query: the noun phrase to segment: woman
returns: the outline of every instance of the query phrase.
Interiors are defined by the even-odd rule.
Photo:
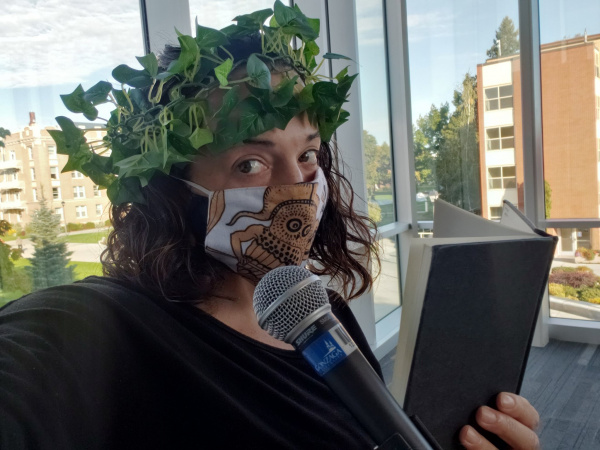
[[[314,22],[277,2],[272,26],[264,32],[265,11],[238,18],[238,24],[219,33],[199,26],[196,39],[180,36],[182,48],[160,65],[168,69],[159,73],[150,56],[140,60],[145,71],[116,70],[115,78],[138,89],[104,92],[117,106],[107,126],[106,146],[112,150],[110,159],[101,159],[82,142],[80,132],[61,118],[62,131],[54,134],[59,150],[70,155],[70,164],[110,190],[114,230],[102,259],[106,276],[34,293],[0,310],[0,448],[373,448],[374,443],[307,363],[289,345],[274,339],[258,326],[251,302],[256,282],[265,272],[280,265],[304,263],[309,257],[311,270],[339,281],[347,298],[355,297],[371,287],[372,279],[367,269],[373,242],[366,219],[353,212],[351,187],[338,170],[338,161],[327,141],[345,116],[341,107],[353,77],[339,73],[335,83],[314,77]],[[522,397],[502,393],[496,411],[483,406],[477,413],[478,423],[516,448],[535,448],[537,413]],[[379,366],[345,301],[330,291],[332,309],[381,376]],[[459,434],[466,448],[490,449],[490,444],[468,425]],[[303,40],[303,51],[295,54],[284,46],[292,33]],[[89,96],[74,92],[88,115],[93,115]]]

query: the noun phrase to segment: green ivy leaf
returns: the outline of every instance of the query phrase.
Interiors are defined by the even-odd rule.
[[[269,69],[265,63],[258,57],[256,53],[252,53],[248,59],[246,68],[248,75],[251,79],[250,84],[261,89],[271,89],[271,73]]]
[[[233,65],[233,61],[229,58],[214,69],[216,77],[219,81],[221,86],[227,86],[228,82],[227,78],[232,69]]]
[[[112,94],[114,97],[116,101],[119,106],[128,108],[129,107],[129,103],[125,94],[121,89],[112,89]]]
[[[239,94],[241,89],[239,85],[235,85],[224,95],[221,107],[217,113],[221,117],[228,117],[230,113],[240,101],[240,96]]]
[[[118,205],[124,203],[134,202],[140,204],[147,204],[142,194],[140,180],[137,178],[133,177],[131,178],[123,178],[125,179],[118,178],[109,185],[107,190],[107,194],[112,204]]]
[[[86,118],[91,121],[95,120],[97,118],[98,110],[94,107],[90,101],[84,99],[84,91],[81,85],[78,85],[76,89],[70,94],[60,96],[66,108],[70,111],[76,113],[83,113]]]
[[[181,50],[179,57],[169,65],[167,71],[172,74],[181,74],[187,69],[195,64],[196,60],[199,56],[199,50],[198,45],[194,39],[190,36],[183,35],[178,32],[178,38]]]
[[[292,78],[283,79],[275,89],[271,98],[271,105],[275,107],[281,107],[287,104],[293,96],[295,86],[299,76],[295,76]]]
[[[299,12],[283,4],[280,0],[276,0],[274,7],[274,16],[279,26],[283,27],[287,25],[295,19],[300,17]]]
[[[272,14],[273,16],[273,10],[269,8],[253,12],[253,13],[244,15],[236,16],[233,20],[237,22],[237,26],[246,29],[246,31],[257,31]]]
[[[83,172],[82,167],[89,159],[91,154],[82,154],[84,153],[76,155],[70,156],[67,162],[61,171],[61,173],[66,173],[71,171],[75,171],[75,170]]]
[[[194,148],[198,149],[203,146],[212,142],[213,142],[213,133],[207,128],[198,128],[190,135],[189,140]]]
[[[320,49],[314,41],[310,41],[305,44],[304,50],[304,55],[307,66],[308,69],[312,71],[317,65],[316,58],[320,51]]]
[[[226,34],[221,31],[199,25],[196,17],[196,34],[195,39],[199,48],[201,49],[205,48],[209,49],[213,47],[223,46],[229,44],[229,41]]]
[[[71,119],[63,116],[60,116],[55,118],[63,132],[64,144],[64,153],[62,154],[72,155],[80,151],[81,147],[87,145],[84,135],[84,131],[78,128]],[[58,149],[58,142],[57,147]]]
[[[142,57],[135,57],[145,70],[148,75],[154,78],[158,72],[158,62],[155,53],[150,53]]]
[[[105,81],[101,81],[86,91],[83,96],[83,99],[88,102],[91,102],[92,105],[96,105],[106,103],[108,100],[108,95],[113,89],[112,84]]]
[[[112,75],[115,80],[121,83],[126,84],[133,87],[140,88],[148,87],[152,84],[153,80],[145,70],[135,70],[124,64],[121,64],[112,71]]]
[[[325,59],[339,59],[348,60],[352,61],[352,59],[346,56],[340,54],[334,53],[327,53],[323,55],[324,60]]]
[[[190,136],[191,132],[191,130],[190,126],[181,120],[179,119],[175,119],[170,122],[170,126],[172,127],[172,132],[179,136],[186,137]]]

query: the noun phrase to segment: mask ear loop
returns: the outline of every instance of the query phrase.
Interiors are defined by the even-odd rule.
[[[210,194],[212,194],[212,191],[208,190],[205,188],[193,182],[177,177],[171,175],[172,177],[181,181],[192,188],[197,190],[204,194],[206,197],[210,197]]]

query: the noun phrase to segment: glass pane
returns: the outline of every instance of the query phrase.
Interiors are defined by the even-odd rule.
[[[81,191],[74,193],[71,174],[61,174],[68,156],[56,154],[56,145],[47,131],[57,127],[55,116],[69,116],[82,128],[92,127],[81,114],[73,114],[64,107],[59,95],[72,93],[80,83],[87,90],[100,80],[111,81],[116,88],[121,85],[112,79],[111,72],[119,63],[141,68],[134,55],[143,56],[143,49],[139,10],[139,2],[113,1],[99,7],[91,5],[83,9],[73,2],[58,2],[39,0],[34,2],[16,1],[3,4],[0,44],[2,59],[0,82],[0,140],[4,141],[5,147],[0,146],[0,221],[2,225],[0,261],[0,305],[31,291],[33,287],[44,287],[44,280],[50,280],[49,285],[64,279],[62,272],[69,273],[68,265],[75,266],[75,279],[101,274],[99,256],[102,249],[98,242],[107,232],[104,226],[108,216],[91,219],[77,216],[77,206],[108,205],[106,191],[102,192],[102,199],[92,197],[92,180],[80,179]],[[68,242],[65,252],[57,250],[49,256],[46,242],[32,243],[33,221],[52,230],[54,237]],[[65,230],[85,229],[98,237],[88,236],[87,242],[95,243],[73,246],[74,236],[65,236]],[[98,105],[99,117],[108,117],[109,106]],[[93,132],[90,141],[101,137],[101,132]],[[101,119],[94,125],[101,128]]]
[[[504,86],[500,86],[499,89],[499,93],[500,97],[512,96],[513,92],[513,86],[511,85],[506,85]]]
[[[504,186],[503,186],[505,189],[510,188],[516,188],[516,179],[514,178],[505,178],[504,181]]]
[[[494,139],[499,138],[500,134],[500,132],[499,128],[488,128],[490,129],[486,129],[486,135],[488,139]]]
[[[600,246],[600,228],[584,229],[563,228],[563,229],[547,230],[559,236],[559,243],[549,279],[550,316],[554,317],[585,320],[600,320],[600,257],[598,253]]]
[[[502,173],[504,177],[512,177],[516,176],[516,171],[515,166],[507,166],[502,168]]]
[[[426,184],[439,193],[440,198],[476,214],[488,216],[491,207],[501,207],[502,198],[496,192],[488,198],[487,168],[488,160],[490,165],[513,165],[515,156],[511,151],[488,153],[501,148],[499,127],[513,126],[513,110],[501,108],[498,98],[500,87],[513,85],[513,76],[518,77],[518,73],[506,69],[511,65],[503,63],[519,53],[518,28],[518,0],[495,0],[472,2],[463,0],[427,2],[416,0],[407,0],[407,17],[415,159],[417,191],[426,191],[419,186]],[[510,87],[504,87],[502,93],[510,92]]]
[[[600,78],[596,75],[595,57],[600,51],[600,2],[595,1],[577,0],[567,2],[556,0],[540,0],[540,47],[544,178],[546,187],[546,216],[553,219],[586,218],[600,218],[599,169],[596,139],[600,136],[600,124],[595,102],[600,93]]]
[[[514,127],[510,126],[511,127],[502,127],[501,130],[501,136],[504,137],[510,137],[514,136]]]
[[[274,0],[247,0],[227,3],[220,0],[189,0],[192,34],[195,35],[195,22],[197,17],[199,24],[205,26],[217,29],[223,28],[232,24],[232,19],[239,15],[248,14],[256,10],[273,8]],[[289,6],[289,0],[283,0],[283,3]],[[203,18],[210,18],[209,23]]]
[[[501,177],[501,169],[500,167],[496,167],[494,168],[488,168],[488,173],[490,177],[497,177],[495,178]]]
[[[398,245],[395,237],[383,239],[379,242],[382,248],[381,269],[380,275],[376,281],[374,289],[375,307],[375,320],[378,321],[397,308],[401,305],[401,299],[398,258]]]
[[[497,98],[498,96],[498,88],[494,87],[495,88],[491,88],[485,89],[485,94],[486,98],[490,99]]]
[[[358,53],[360,67],[361,93],[361,101],[363,125],[363,149],[365,157],[365,172],[370,216],[379,226],[395,222],[395,209],[391,151],[387,85],[383,6],[381,1],[356,0]]]
[[[507,149],[514,148],[514,138],[505,138],[501,140],[501,146],[503,149]]]
[[[500,99],[500,108],[504,109],[507,108],[512,108],[513,106],[513,98],[511,97],[508,97]]]

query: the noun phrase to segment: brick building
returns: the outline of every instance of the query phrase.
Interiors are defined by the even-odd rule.
[[[92,222],[97,225],[103,224],[108,218],[108,208],[109,202],[105,190],[101,190],[90,180],[78,172],[60,173],[67,161],[68,156],[57,154],[55,143],[46,129],[41,127],[35,122],[35,113],[30,113],[30,123],[23,130],[16,132],[12,130],[12,134],[5,139],[5,148],[0,147],[0,219],[6,220],[14,226],[20,225],[24,227],[31,221],[32,214],[39,206],[39,200],[44,196],[49,207],[61,217],[61,224]],[[102,138],[102,132],[98,130],[95,137],[93,132],[85,134],[88,140]],[[89,127],[89,124],[76,124],[81,127]]]
[[[544,178],[551,190],[550,219],[600,218],[600,35],[588,35],[541,45],[541,70],[544,167]],[[481,163],[482,215],[488,218],[498,218],[501,211],[502,199],[508,199],[523,208],[523,156],[520,69],[519,54],[487,60],[477,68],[480,159]],[[563,228],[555,230],[560,239],[558,254],[572,255],[578,247],[600,249],[600,229]]]

